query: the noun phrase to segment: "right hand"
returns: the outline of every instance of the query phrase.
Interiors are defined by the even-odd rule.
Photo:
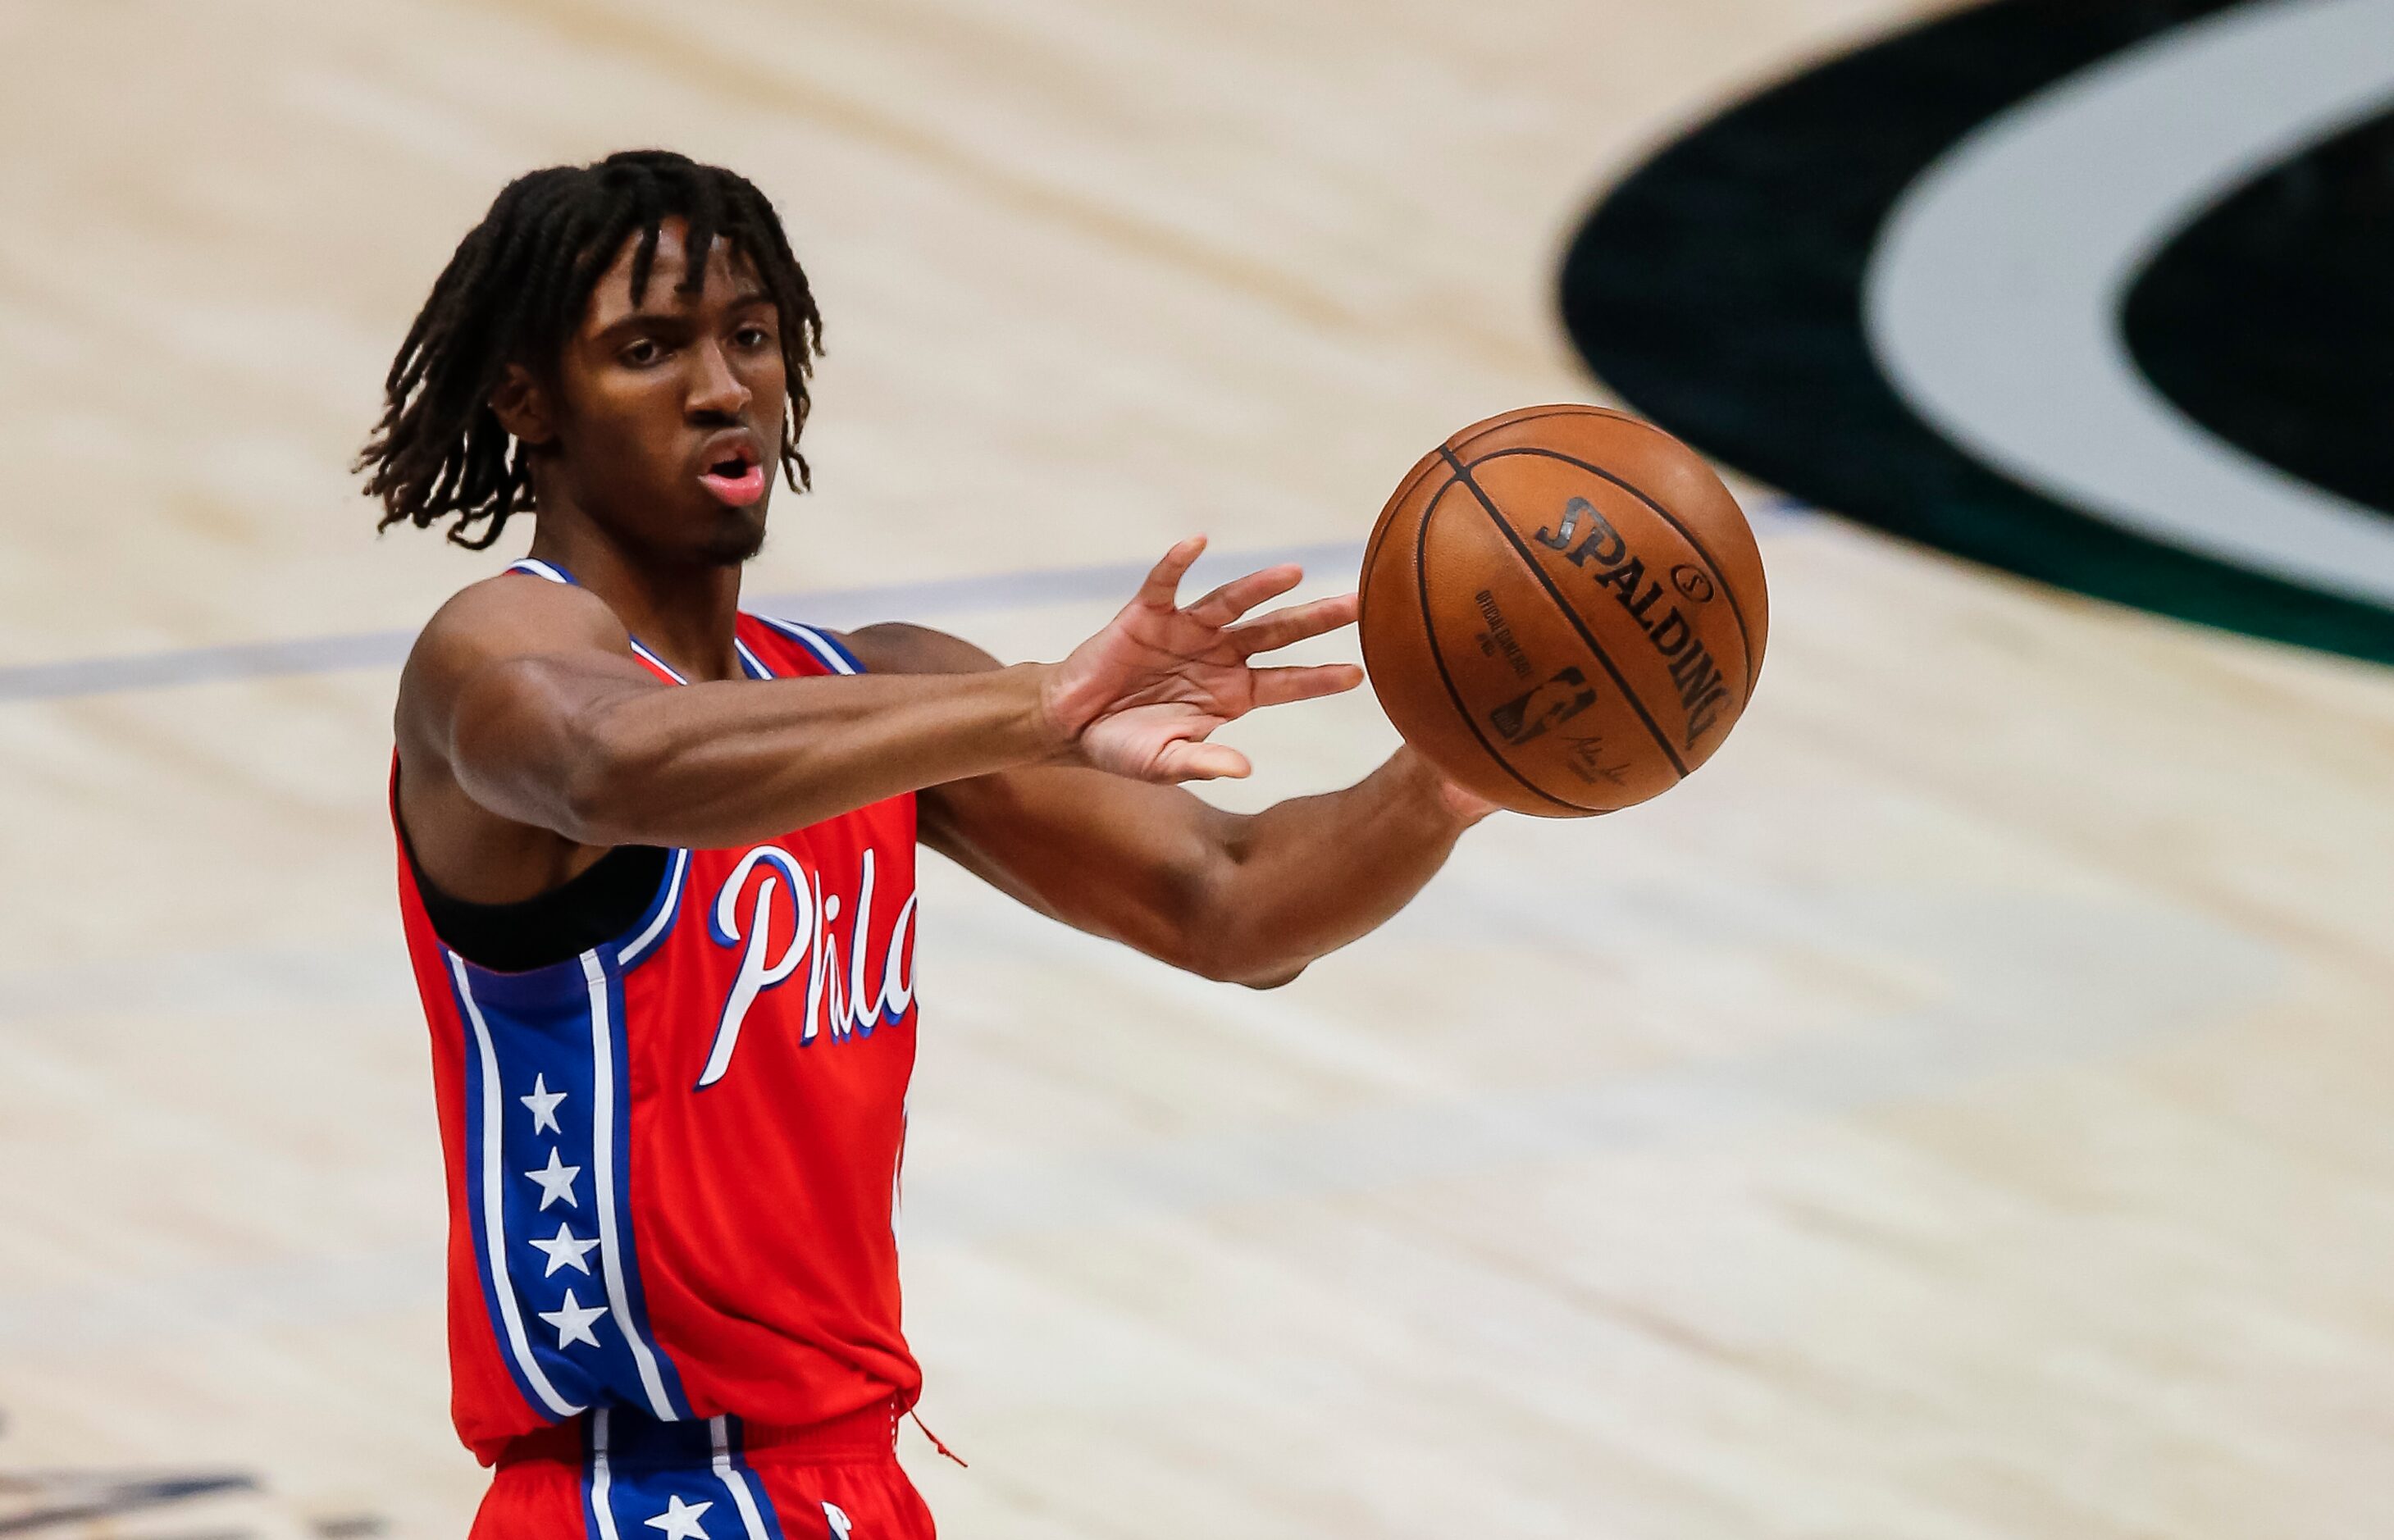
[[[1206,742],[1213,731],[1254,709],[1345,692],[1362,682],[1362,671],[1351,664],[1256,668],[1250,659],[1351,625],[1359,604],[1354,594],[1280,609],[1243,625],[1233,625],[1256,605],[1293,590],[1303,579],[1295,564],[1270,567],[1227,583],[1184,609],[1177,603],[1178,584],[1205,546],[1203,535],[1176,544],[1151,572],[1138,592],[1107,626],[1052,668],[1042,699],[1050,721],[1085,765],[1138,779],[1164,783],[1244,777],[1252,766],[1237,749]]]

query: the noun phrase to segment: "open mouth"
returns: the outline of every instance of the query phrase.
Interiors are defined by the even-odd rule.
[[[755,503],[764,494],[766,479],[762,464],[743,453],[729,455],[710,465],[699,479],[713,494],[730,507],[745,507]]]

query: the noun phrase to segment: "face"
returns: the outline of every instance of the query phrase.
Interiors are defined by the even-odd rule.
[[[761,547],[787,398],[777,311],[749,260],[717,241],[700,293],[685,294],[687,225],[674,217],[664,222],[648,284],[637,304],[630,286],[636,235],[598,282],[578,328],[564,343],[552,378],[539,385],[519,370],[496,404],[510,429],[541,451],[543,505],[567,504],[651,559],[728,565],[746,560]]]

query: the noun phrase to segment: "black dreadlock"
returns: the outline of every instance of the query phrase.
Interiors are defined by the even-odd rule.
[[[363,492],[385,505],[380,528],[405,520],[422,529],[454,514],[447,538],[474,550],[490,547],[513,512],[533,507],[527,448],[508,452],[508,435],[489,403],[511,362],[545,371],[576,325],[597,283],[636,230],[640,237],[630,277],[635,303],[644,297],[664,218],[678,216],[689,223],[690,265],[679,290],[693,294],[703,287],[710,248],[717,236],[753,263],[778,311],[789,395],[779,460],[795,491],[810,484],[809,469],[796,444],[810,404],[806,382],[821,346],[821,320],[810,288],[770,202],[736,173],[664,151],[621,151],[593,165],[540,169],[510,183],[458,247],[415,319],[388,374],[383,415],[354,468],[369,474]]]

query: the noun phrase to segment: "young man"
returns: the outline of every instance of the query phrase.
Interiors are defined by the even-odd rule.
[[[895,1426],[921,1385],[901,1329],[893,1216],[915,1036],[914,869],[918,840],[1038,910],[1205,976],[1266,988],[1386,920],[1440,866],[1462,829],[1489,810],[1404,750],[1358,786],[1241,818],[1211,809],[1175,783],[1246,773],[1244,758],[1207,735],[1252,709],[1353,689],[1352,666],[1257,667],[1252,659],[1351,622],[1353,596],[1248,615],[1300,581],[1295,567],[1250,573],[1184,607],[1176,592],[1202,541],[1176,546],[1118,616],[1059,664],[1004,666],[964,641],[908,625],[836,635],[739,611],[740,567],[763,543],[774,468],[806,484],[797,442],[821,322],[806,279],[767,200],[742,178],[659,151],[537,172],[507,187],[442,273],[388,375],[386,413],[360,464],[386,515],[485,548],[516,510],[537,515],[531,556],[450,599],[424,629],[401,681],[392,795],[405,928],[430,1028],[452,1211],[450,1343],[459,1434],[497,1473],[473,1533],[502,1537],[929,1537],[931,1520],[893,1458]]]

